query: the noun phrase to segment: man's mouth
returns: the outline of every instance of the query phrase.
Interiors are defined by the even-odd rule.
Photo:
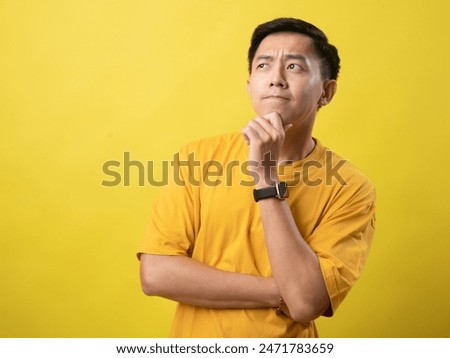
[[[277,95],[270,95],[268,96],[263,97],[263,99],[276,100],[284,101],[288,101],[291,99],[283,96]]]

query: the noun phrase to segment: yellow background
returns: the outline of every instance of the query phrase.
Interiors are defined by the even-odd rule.
[[[132,159],[159,163],[190,140],[239,129],[254,115],[246,92],[247,69],[246,54],[252,30],[260,23],[281,16],[300,17],[321,27],[338,48],[343,62],[338,92],[332,104],[319,112],[315,134],[322,142],[353,162],[372,178],[378,191],[377,233],[364,274],[334,317],[317,321],[322,337],[450,337],[449,238],[450,209],[448,140],[450,136],[449,89],[449,8],[447,0],[401,1],[280,1],[202,1],[196,0],[134,1],[90,0],[76,1],[0,0],[0,116],[1,120],[0,307],[0,337],[167,337],[174,308],[173,302],[144,296],[139,289],[137,251],[157,188],[147,185],[139,188],[135,171],[131,186],[104,187],[101,180],[112,180],[101,171],[105,160],[123,161],[123,153],[129,151]]]

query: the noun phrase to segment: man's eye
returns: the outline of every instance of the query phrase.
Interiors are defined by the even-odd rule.
[[[301,66],[297,64],[289,64],[287,68],[291,70],[296,69],[301,69]]]
[[[258,63],[257,68],[266,68],[267,66],[267,64],[263,63],[259,64]]]

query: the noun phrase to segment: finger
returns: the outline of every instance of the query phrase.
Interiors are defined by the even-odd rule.
[[[259,137],[255,130],[251,126],[247,125],[247,126],[243,128],[241,132],[242,132],[243,135],[245,140],[246,140],[247,144],[249,144],[258,140],[259,140]]]
[[[253,121],[256,121],[264,130],[270,137],[273,141],[277,141],[279,138],[284,136],[284,131],[283,129],[280,131],[273,126],[269,121],[268,119],[262,117],[258,117]]]
[[[291,123],[289,124],[287,124],[283,126],[284,131],[286,132],[291,128],[293,127],[293,124]]]
[[[263,118],[265,118],[270,122],[273,127],[280,131],[284,131],[283,126],[282,119],[280,115],[276,112],[272,112],[263,116]]]
[[[272,134],[269,132],[274,130],[273,129],[271,125],[265,120],[261,118],[259,121],[257,119],[253,120],[248,123],[248,127],[252,128],[257,135],[259,140],[262,142],[268,142],[272,140]],[[265,121],[266,123],[263,122]]]
[[[250,145],[250,141],[248,136],[246,136],[248,135],[244,133],[244,128],[241,132],[244,140],[248,146],[249,143]]]

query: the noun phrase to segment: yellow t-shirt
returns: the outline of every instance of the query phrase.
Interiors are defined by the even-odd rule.
[[[248,170],[248,148],[239,132],[200,140],[186,146],[178,153],[175,161],[179,166],[169,166],[171,172],[169,184],[163,187],[155,201],[150,221],[139,252],[164,255],[184,255],[219,269],[268,277],[272,275],[258,204],[253,199],[253,182]],[[279,166],[280,180],[288,182],[290,208],[302,236],[317,254],[332,306],[324,315],[331,317],[360,275],[367,256],[374,233],[375,211],[375,190],[368,178],[348,162],[326,148],[316,139],[316,146],[309,156],[300,161]],[[317,332],[314,323],[306,327],[283,315],[277,315],[275,308],[259,309],[211,309],[178,303],[171,333],[172,337],[317,337]]]

